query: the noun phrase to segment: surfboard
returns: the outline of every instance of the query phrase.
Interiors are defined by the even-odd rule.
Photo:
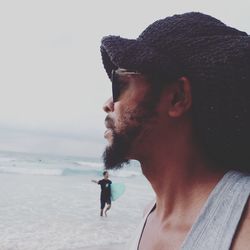
[[[111,186],[111,200],[114,201],[118,199],[125,191],[125,184],[123,183],[112,183]]]

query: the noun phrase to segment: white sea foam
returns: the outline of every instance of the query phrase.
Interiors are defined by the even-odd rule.
[[[1,156],[0,159],[0,163],[4,162],[2,163],[11,162],[15,161],[15,159],[10,157],[5,157]]]
[[[96,162],[82,161],[77,161],[73,162],[81,166],[86,167],[92,167],[99,168],[103,167],[103,163]]]
[[[122,170],[110,170],[109,172],[110,176],[117,177],[127,178],[129,177],[142,176],[142,173],[138,171]]]
[[[74,175],[97,176],[101,177],[102,175],[102,169],[90,169],[68,168],[43,168],[33,167],[35,168],[29,167],[20,167],[10,166],[8,167],[0,167],[0,173],[13,174],[33,175],[50,176],[74,176]],[[143,175],[139,172],[135,171],[117,170],[111,170],[109,171],[111,179],[113,177],[127,178],[132,177],[141,176]]]
[[[34,175],[44,175],[48,176],[52,175],[53,176],[58,176],[62,175],[63,171],[62,169],[49,169],[35,168],[31,168],[13,167],[0,167],[0,173],[17,174]]]

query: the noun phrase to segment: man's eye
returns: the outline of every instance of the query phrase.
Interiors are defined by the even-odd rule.
[[[127,89],[128,85],[128,84],[125,80],[120,78],[118,82],[119,86],[119,91],[121,95],[122,93],[123,92]]]

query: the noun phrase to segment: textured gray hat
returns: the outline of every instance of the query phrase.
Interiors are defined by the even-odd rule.
[[[117,36],[107,36],[102,39],[101,48],[101,52],[104,66],[110,78],[111,70],[119,67],[144,72],[159,72],[167,75],[182,74],[184,73],[188,75],[204,73],[204,69],[209,70],[208,74],[218,70],[217,65],[223,64],[228,66],[228,69],[235,66],[239,66],[239,62],[238,57],[243,63],[249,62],[250,45],[250,41],[249,37],[246,33],[227,26],[220,21],[210,16],[200,13],[191,12],[180,15],[175,15],[155,22],[145,29],[137,39],[128,39]]]

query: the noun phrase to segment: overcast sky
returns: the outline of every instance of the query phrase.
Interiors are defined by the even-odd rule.
[[[103,102],[111,95],[111,86],[102,66],[99,49],[101,37],[112,34],[134,39],[150,24],[156,20],[170,15],[192,11],[200,11],[214,16],[227,24],[250,33],[250,1],[213,1],[134,1],[94,0],[90,1],[58,0],[23,1],[0,0],[0,150],[5,150],[57,154],[89,156],[99,157],[105,145],[105,141],[103,137],[105,115],[102,109]]]

